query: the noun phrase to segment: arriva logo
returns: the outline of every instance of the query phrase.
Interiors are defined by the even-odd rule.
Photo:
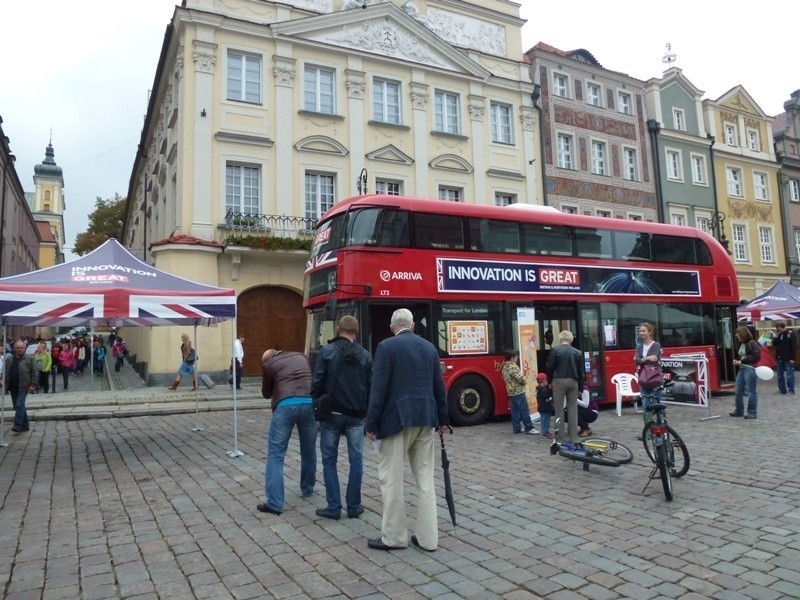
[[[392,280],[421,281],[422,281],[422,275],[418,272],[403,272],[401,271],[391,272],[387,270],[382,270],[379,275],[381,280],[385,282]]]

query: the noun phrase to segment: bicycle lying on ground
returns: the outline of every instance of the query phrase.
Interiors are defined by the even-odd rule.
[[[566,441],[560,442],[554,440],[550,447],[551,456],[557,454],[563,457],[583,463],[583,469],[588,470],[591,464],[614,467],[629,463],[633,460],[633,455],[630,449],[624,445],[613,440],[601,438],[588,438],[576,443]]]
[[[690,464],[688,448],[676,431],[668,424],[666,416],[666,405],[657,403],[649,406],[646,410],[652,413],[652,421],[645,424],[642,434],[643,443],[648,456],[655,465],[642,492],[643,494],[657,472],[661,480],[665,498],[669,501],[673,499],[672,477],[679,478],[688,472]]]

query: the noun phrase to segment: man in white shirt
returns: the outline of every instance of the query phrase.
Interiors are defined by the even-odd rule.
[[[241,385],[243,358],[244,360],[244,354],[243,343],[245,339],[245,335],[240,333],[234,342],[233,357],[234,376],[228,381],[232,386],[235,376],[235,381],[236,389],[242,389]]]

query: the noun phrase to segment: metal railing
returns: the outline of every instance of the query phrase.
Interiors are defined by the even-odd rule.
[[[226,230],[232,235],[267,236],[285,238],[305,238],[313,234],[317,219],[311,219],[291,216],[243,213],[234,212],[229,210],[226,214],[224,222],[220,225],[220,229]]]

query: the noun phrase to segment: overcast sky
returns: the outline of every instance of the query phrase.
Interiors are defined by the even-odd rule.
[[[0,63],[0,110],[4,131],[17,158],[16,168],[25,191],[33,191],[33,167],[44,159],[51,128],[56,161],[64,170],[67,210],[64,214],[68,248],[85,228],[96,197],[126,196],[129,179],[165,30],[177,2],[170,0],[137,0],[133,2],[89,0],[41,0],[8,3],[3,9],[3,59]],[[669,4],[622,0],[603,3],[587,0],[574,0],[570,3],[524,0],[520,15],[529,21],[523,30],[523,52],[541,40],[562,50],[585,48],[606,68],[643,80],[662,75],[667,42],[677,57],[675,64],[709,98],[715,99],[737,84],[742,84],[767,114],[776,115],[793,90],[800,88],[800,76],[795,65],[797,39],[775,26],[799,11],[791,3],[763,0],[758,5],[758,15],[736,17],[735,9],[714,3],[673,0]]]

